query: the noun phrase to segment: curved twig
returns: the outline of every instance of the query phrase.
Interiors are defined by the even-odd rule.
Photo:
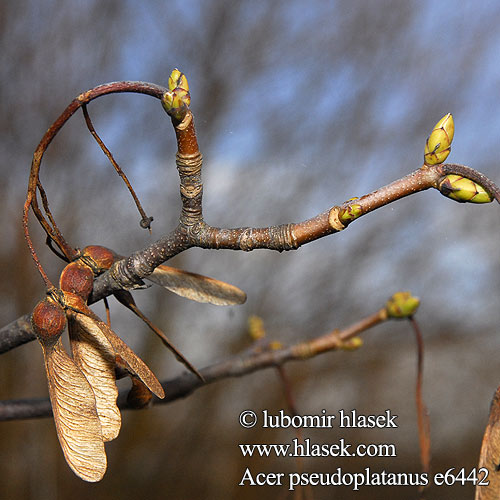
[[[59,131],[72,115],[80,108],[96,98],[109,94],[126,92],[141,93],[160,99],[168,89],[157,85],[144,82],[124,82],[114,82],[102,85],[81,94],[72,101],[46,132],[35,151],[33,157],[29,179],[27,195],[23,210],[23,223],[24,233],[33,259],[48,288],[53,285],[41,266],[30,237],[28,226],[28,215],[30,206],[47,235],[51,238],[68,260],[76,258],[76,250],[67,243],[48,210],[48,204],[39,179],[39,175],[42,158],[46,150]],[[39,189],[42,197],[44,210],[50,220],[46,219],[38,204],[37,195],[37,189]]]
[[[104,273],[95,280],[90,302],[93,303],[106,297],[117,291],[142,285],[142,279],[151,274],[156,267],[174,256],[191,247],[214,248],[223,248],[237,250],[270,249],[280,251],[294,249],[322,237],[339,232],[349,225],[353,220],[340,221],[339,214],[356,205],[360,207],[358,218],[399,199],[436,186],[444,175],[452,174],[465,175],[483,186],[500,202],[499,189],[490,179],[470,167],[452,164],[443,164],[430,167],[421,168],[394,182],[362,197],[345,202],[301,223],[289,224],[264,228],[235,228],[231,229],[217,228],[207,225],[201,217],[189,226],[181,224],[173,231],[147,247],[116,263],[111,270]],[[35,338],[24,316],[0,330],[0,353],[5,352]]]

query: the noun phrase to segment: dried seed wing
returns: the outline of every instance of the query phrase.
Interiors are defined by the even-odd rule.
[[[68,316],[68,328],[73,358],[75,363],[86,377],[95,395],[96,407],[102,429],[102,434],[104,441],[111,441],[118,436],[121,425],[121,415],[116,403],[118,395],[115,377],[115,354],[113,348],[98,326],[92,325],[84,325],[80,320],[81,314],[69,311]]]
[[[88,330],[92,331],[93,328],[98,327],[102,332],[110,343],[115,353],[119,355],[130,370],[134,374],[159,398],[164,398],[164,391],[160,383],[155,376],[147,366],[112,330],[93,313],[90,309],[86,309],[85,314],[79,314],[78,319],[82,327]]]
[[[496,391],[490,406],[489,420],[483,438],[478,468],[488,472],[486,477],[482,471],[478,473],[479,482],[476,486],[475,500],[492,500],[500,498],[500,479],[499,475],[500,451],[500,385]]]
[[[152,274],[147,277],[147,279],[166,288],[172,292],[184,297],[198,302],[209,303],[216,305],[235,305],[245,303],[247,294],[235,286],[212,278],[162,265],[156,268]]]
[[[64,349],[60,338],[52,347],[43,347],[51,403],[59,441],[68,465],[79,477],[86,481],[93,482],[100,481],[105,473],[107,464],[100,423],[97,413],[95,400],[93,391],[85,377]]]

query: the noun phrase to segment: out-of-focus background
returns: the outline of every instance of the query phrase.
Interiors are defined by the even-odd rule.
[[[262,2],[222,0],[179,2],[4,0],[0,6],[0,184],[2,243],[0,249],[0,322],[2,326],[30,311],[45,291],[30,258],[21,232],[21,214],[32,153],[48,126],[79,92],[113,80],[143,80],[165,85],[171,69],[178,66],[188,77],[200,145],[204,155],[205,217],[209,224],[225,227],[270,225],[303,220],[349,198],[365,194],[421,166],[425,140],[433,126],[447,111],[454,114],[456,130],[450,161],[469,165],[500,182],[499,144],[500,132],[500,7],[497,2],[362,0]],[[270,338],[288,344],[345,326],[378,310],[395,290],[410,290],[422,300],[418,316],[426,344],[424,392],[431,416],[433,472],[476,467],[491,397],[500,379],[500,275],[498,205],[460,205],[431,190],[394,203],[353,223],[348,230],[288,253],[190,250],[170,261],[173,265],[231,282],[249,293],[246,305],[230,308],[201,305],[153,288],[134,294],[139,304],[196,366],[202,367],[227,358],[250,346],[246,319],[253,314],[263,317]],[[109,468],[101,484],[87,484],[75,477],[63,460],[51,419],[0,423],[0,499],[122,499],[301,498],[283,488],[237,486],[247,466],[254,472],[289,472],[301,467],[308,472],[363,471],[414,472],[420,471],[414,397],[416,358],[414,338],[406,322],[382,325],[364,335],[365,345],[356,352],[332,353],[286,367],[299,413],[308,414],[356,409],[361,414],[397,413],[399,429],[343,431],[337,428],[303,433],[315,442],[395,443],[398,458],[309,458],[299,465],[291,458],[243,458],[237,443],[287,443],[297,436],[290,430],[242,429],[237,416],[245,409],[277,411],[287,406],[277,373],[268,370],[201,389],[184,400],[140,412],[124,412],[120,438],[107,445]],[[101,244],[126,255],[147,245],[175,226],[180,206],[173,131],[158,101],[142,95],[107,96],[88,105],[94,124],[133,183],[147,211],[155,217],[152,236],[140,228],[131,197],[86,130],[81,113],[73,117],[47,151],[41,174],[57,222],[74,245]],[[47,394],[40,348],[35,341],[0,357],[0,398],[42,397]],[[113,326],[163,380],[184,370],[139,321],[112,300]],[[306,498],[417,498],[414,487],[375,487],[352,492],[350,488],[315,487]],[[31,224],[38,252],[54,281],[64,264],[45,248],[42,233]],[[430,488],[428,499],[473,498],[472,486]]]

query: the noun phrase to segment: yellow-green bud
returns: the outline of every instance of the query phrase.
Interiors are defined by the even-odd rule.
[[[189,87],[186,76],[179,69],[175,68],[169,77],[168,83],[168,87],[170,91],[180,88],[184,89],[185,91],[189,91]]]
[[[443,163],[449,155],[454,134],[454,123],[452,115],[448,112],[436,125],[432,131],[426,143],[424,157],[424,163],[427,165],[433,165]]]
[[[281,342],[277,341],[271,341],[269,344],[269,349],[274,351],[279,350],[283,348],[283,344]]]
[[[174,69],[169,78],[168,85],[169,91],[165,92],[161,101],[163,107],[168,114],[178,120],[182,120],[183,119],[190,104],[190,98],[189,87],[186,76],[177,69]]]
[[[387,315],[392,318],[407,318],[413,316],[417,309],[421,301],[416,297],[412,296],[411,292],[397,292],[387,301],[386,306]]]
[[[363,340],[359,337],[354,337],[350,339],[343,342],[340,346],[341,349],[347,351],[353,351],[359,349],[363,344]]]
[[[167,112],[171,110],[176,108],[180,108],[184,106],[189,106],[190,102],[190,96],[189,92],[183,89],[175,89],[177,90],[169,91],[165,92],[162,98],[162,103]]]
[[[343,222],[349,222],[357,218],[361,215],[362,215],[362,210],[361,205],[357,204],[354,204],[350,205],[346,208],[340,211],[339,216],[340,221]]]
[[[188,91],[179,88],[173,91],[168,91],[164,93],[161,101],[163,107],[168,114],[180,120],[185,116],[186,111],[190,104],[190,95]]]
[[[266,335],[263,321],[260,317],[255,315],[251,315],[248,319],[248,331],[250,336],[253,340],[257,340],[262,338]]]
[[[439,191],[445,196],[459,202],[482,203],[488,203],[494,199],[485,191],[483,187],[472,180],[459,175],[449,174],[442,178],[438,185]]]

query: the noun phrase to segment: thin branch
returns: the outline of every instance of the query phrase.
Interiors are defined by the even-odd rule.
[[[444,164],[430,167],[420,168],[412,173],[358,199],[350,200],[301,223],[272,226],[265,228],[245,228],[223,229],[211,227],[203,222],[186,226],[181,224],[173,231],[147,247],[116,263],[111,270],[104,273],[95,280],[90,302],[94,303],[118,291],[145,285],[141,280],[151,274],[156,267],[174,256],[191,247],[214,248],[222,248],[238,250],[268,249],[280,251],[293,249],[322,237],[339,232],[353,221],[340,222],[339,215],[356,205],[360,207],[359,218],[385,205],[407,196],[436,186],[443,176],[452,173],[464,175],[482,184],[496,199],[500,201],[499,191],[493,182],[480,173],[469,167],[451,164]],[[35,338],[26,322],[20,318],[0,330],[0,353],[5,352]],[[22,326],[19,330],[19,338],[15,338],[18,321]]]
[[[26,314],[4,327],[0,331],[0,354],[7,352],[26,343],[30,342],[36,338],[31,326],[31,314]]]
[[[438,162],[433,160],[412,173],[362,197],[349,200],[305,221],[261,228],[219,228],[208,225],[203,219],[202,204],[203,185],[201,176],[203,159],[198,146],[193,115],[189,109],[190,99],[186,77],[178,70],[174,70],[169,79],[169,89],[141,82],[115,82],[97,87],[79,95],[63,112],[47,131],[33,155],[27,194],[23,209],[23,227],[28,246],[36,266],[49,290],[54,289],[39,260],[29,232],[28,223],[30,207],[49,238],[58,247],[64,260],[72,261],[79,257],[79,251],[67,243],[50,212],[48,200],[39,177],[42,158],[48,146],[67,120],[81,107],[89,130],[119,174],[124,178],[143,218],[141,225],[148,228],[152,219],[146,216],[131,186],[110,152],[95,131],[86,108],[88,102],[103,95],[120,92],[136,92],[148,94],[161,100],[163,107],[171,117],[177,141],[176,163],[179,172],[182,207],[177,228],[148,247],[114,263],[110,268],[95,280],[90,303],[144,284],[141,280],[149,275],[162,263],[189,248],[245,250],[266,249],[281,251],[296,249],[305,244],[328,235],[340,232],[356,219],[394,201],[432,187],[459,201],[471,201],[481,191],[475,202],[500,201],[500,189],[482,174],[468,167],[450,164],[429,165]],[[276,367],[283,376],[282,366],[290,360],[303,360],[332,350],[358,346],[360,342],[352,337],[392,316],[390,309],[384,309],[342,331],[334,331],[326,335],[285,348],[273,348],[271,342],[265,350],[241,353],[239,357],[205,368],[197,377],[191,373],[186,373],[164,384],[166,396],[161,402],[165,403],[188,395],[206,383],[213,383],[224,378],[240,376],[269,367]],[[0,420],[7,420],[47,416],[52,413],[49,400],[36,400],[0,401]],[[28,319],[23,317],[0,331],[0,353],[33,339]],[[419,347],[419,373],[417,383],[417,404],[419,411],[419,428],[423,467],[428,471],[428,442],[422,417],[425,412],[421,399],[422,340],[417,325],[413,322]],[[40,337],[47,367],[52,360],[51,353],[57,352]],[[132,408],[125,393],[119,397],[120,408]],[[466,177],[457,179],[469,188],[455,187],[449,174]],[[150,389],[161,397],[164,390],[152,374],[158,390]],[[449,147],[441,158],[443,162],[449,152]],[[58,412],[55,404],[54,409],[57,426]],[[453,126],[451,114],[446,117]],[[85,315],[91,317],[92,312],[88,309]]]
[[[69,261],[76,257],[76,250],[66,242],[55,222],[47,211],[48,205],[45,198],[43,205],[49,219],[48,222],[39,206],[36,194],[40,184],[39,175],[42,158],[46,150],[59,131],[74,113],[81,107],[93,100],[104,95],[127,92],[142,93],[161,99],[167,89],[158,85],[142,82],[125,82],[114,82],[98,86],[77,96],[66,108],[45,133],[34,153],[31,168],[27,196],[23,210],[23,226],[26,239],[32,256],[39,271],[48,287],[50,287],[51,283],[40,264],[30,237],[28,226],[28,217],[30,206],[47,234],[56,244]],[[40,192],[44,198],[43,187]]]
[[[131,195],[142,218],[141,223],[141,227],[149,229],[151,231],[150,225],[153,220],[153,217],[148,217],[143,208],[128,178],[116,161],[113,155],[96,132],[88,112],[86,104],[82,104],[82,109],[87,127],[89,131],[96,141],[105,155],[112,165],[117,173],[123,180]]]
[[[239,356],[205,368],[199,371],[205,380],[205,384],[197,377],[191,373],[186,372],[175,378],[162,383],[165,393],[165,398],[161,400],[157,398],[153,399],[154,404],[161,404],[168,403],[187,396],[204,385],[214,383],[223,379],[243,376],[253,372],[272,367],[279,367],[290,361],[302,361],[330,351],[337,350],[350,345],[349,340],[363,332],[387,320],[386,308],[382,309],[342,330],[335,330],[325,335],[287,347],[281,349],[260,351],[250,350]],[[47,417],[53,413],[48,399],[29,399],[0,401],[0,421]],[[131,409],[127,401],[127,392],[122,392],[119,397],[118,404],[121,409]]]
[[[296,249],[304,244],[345,229],[352,221],[376,209],[409,195],[432,187],[437,188],[445,175],[452,174],[463,175],[477,182],[500,203],[500,190],[482,174],[468,167],[450,164],[426,165],[408,175],[362,197],[349,200],[305,221],[261,228],[219,228],[208,225],[203,219],[202,208],[202,156],[199,150],[193,116],[189,108],[190,99],[184,75],[174,69],[176,79],[168,83],[182,86],[171,91],[157,85],[141,82],[115,82],[102,85],[81,94],[75,98],[46,132],[33,156],[27,195],[23,213],[23,226],[30,251],[37,267],[48,288],[53,287],[37,257],[28,229],[28,212],[31,207],[47,234],[61,250],[67,260],[75,260],[78,251],[67,243],[58,228],[48,206],[48,201],[39,178],[39,173],[43,154],[60,129],[78,108],[82,106],[88,127],[114,166],[120,171],[112,156],[95,132],[88,116],[86,104],[98,97],[109,94],[123,92],[136,92],[150,95],[161,100],[163,106],[171,117],[178,148],[176,163],[179,171],[182,208],[177,228],[149,246],[114,264],[110,270],[104,273],[95,280],[90,302],[95,302],[119,291],[143,286],[142,279],[151,274],[156,267],[188,248],[225,249],[241,250],[266,249],[281,251]],[[47,221],[38,204],[37,190],[40,194]],[[2,337],[0,332],[0,352],[2,352]],[[16,345],[9,341],[10,348]]]
[[[422,472],[430,474],[431,445],[430,430],[430,423],[428,411],[423,398],[423,373],[424,351],[424,344],[423,337],[418,324],[414,317],[410,317],[410,322],[414,331],[417,347],[417,371],[415,396],[416,400],[417,416],[419,440],[421,462],[422,468]],[[424,487],[421,487],[420,491],[423,491]]]
[[[208,249],[226,249],[250,251],[256,249],[267,249],[281,251],[296,249],[305,244],[345,229],[353,220],[409,195],[431,188],[436,188],[443,176],[453,171],[462,172],[464,168],[476,173],[476,177],[482,175],[472,169],[457,165],[437,165],[430,167],[423,167],[400,179],[360,198],[347,201],[303,222],[258,228],[243,227],[237,228],[218,228],[210,226],[203,221],[200,208],[197,216],[190,219],[188,224],[183,222],[171,233],[142,250],[136,252],[116,265],[111,276],[109,272],[102,275],[95,281],[92,300],[96,301],[117,290],[133,286],[150,274],[159,265],[188,248],[197,247]],[[341,217],[356,208],[356,217]],[[191,207],[191,215],[196,210]],[[488,180],[489,185],[495,184]]]

